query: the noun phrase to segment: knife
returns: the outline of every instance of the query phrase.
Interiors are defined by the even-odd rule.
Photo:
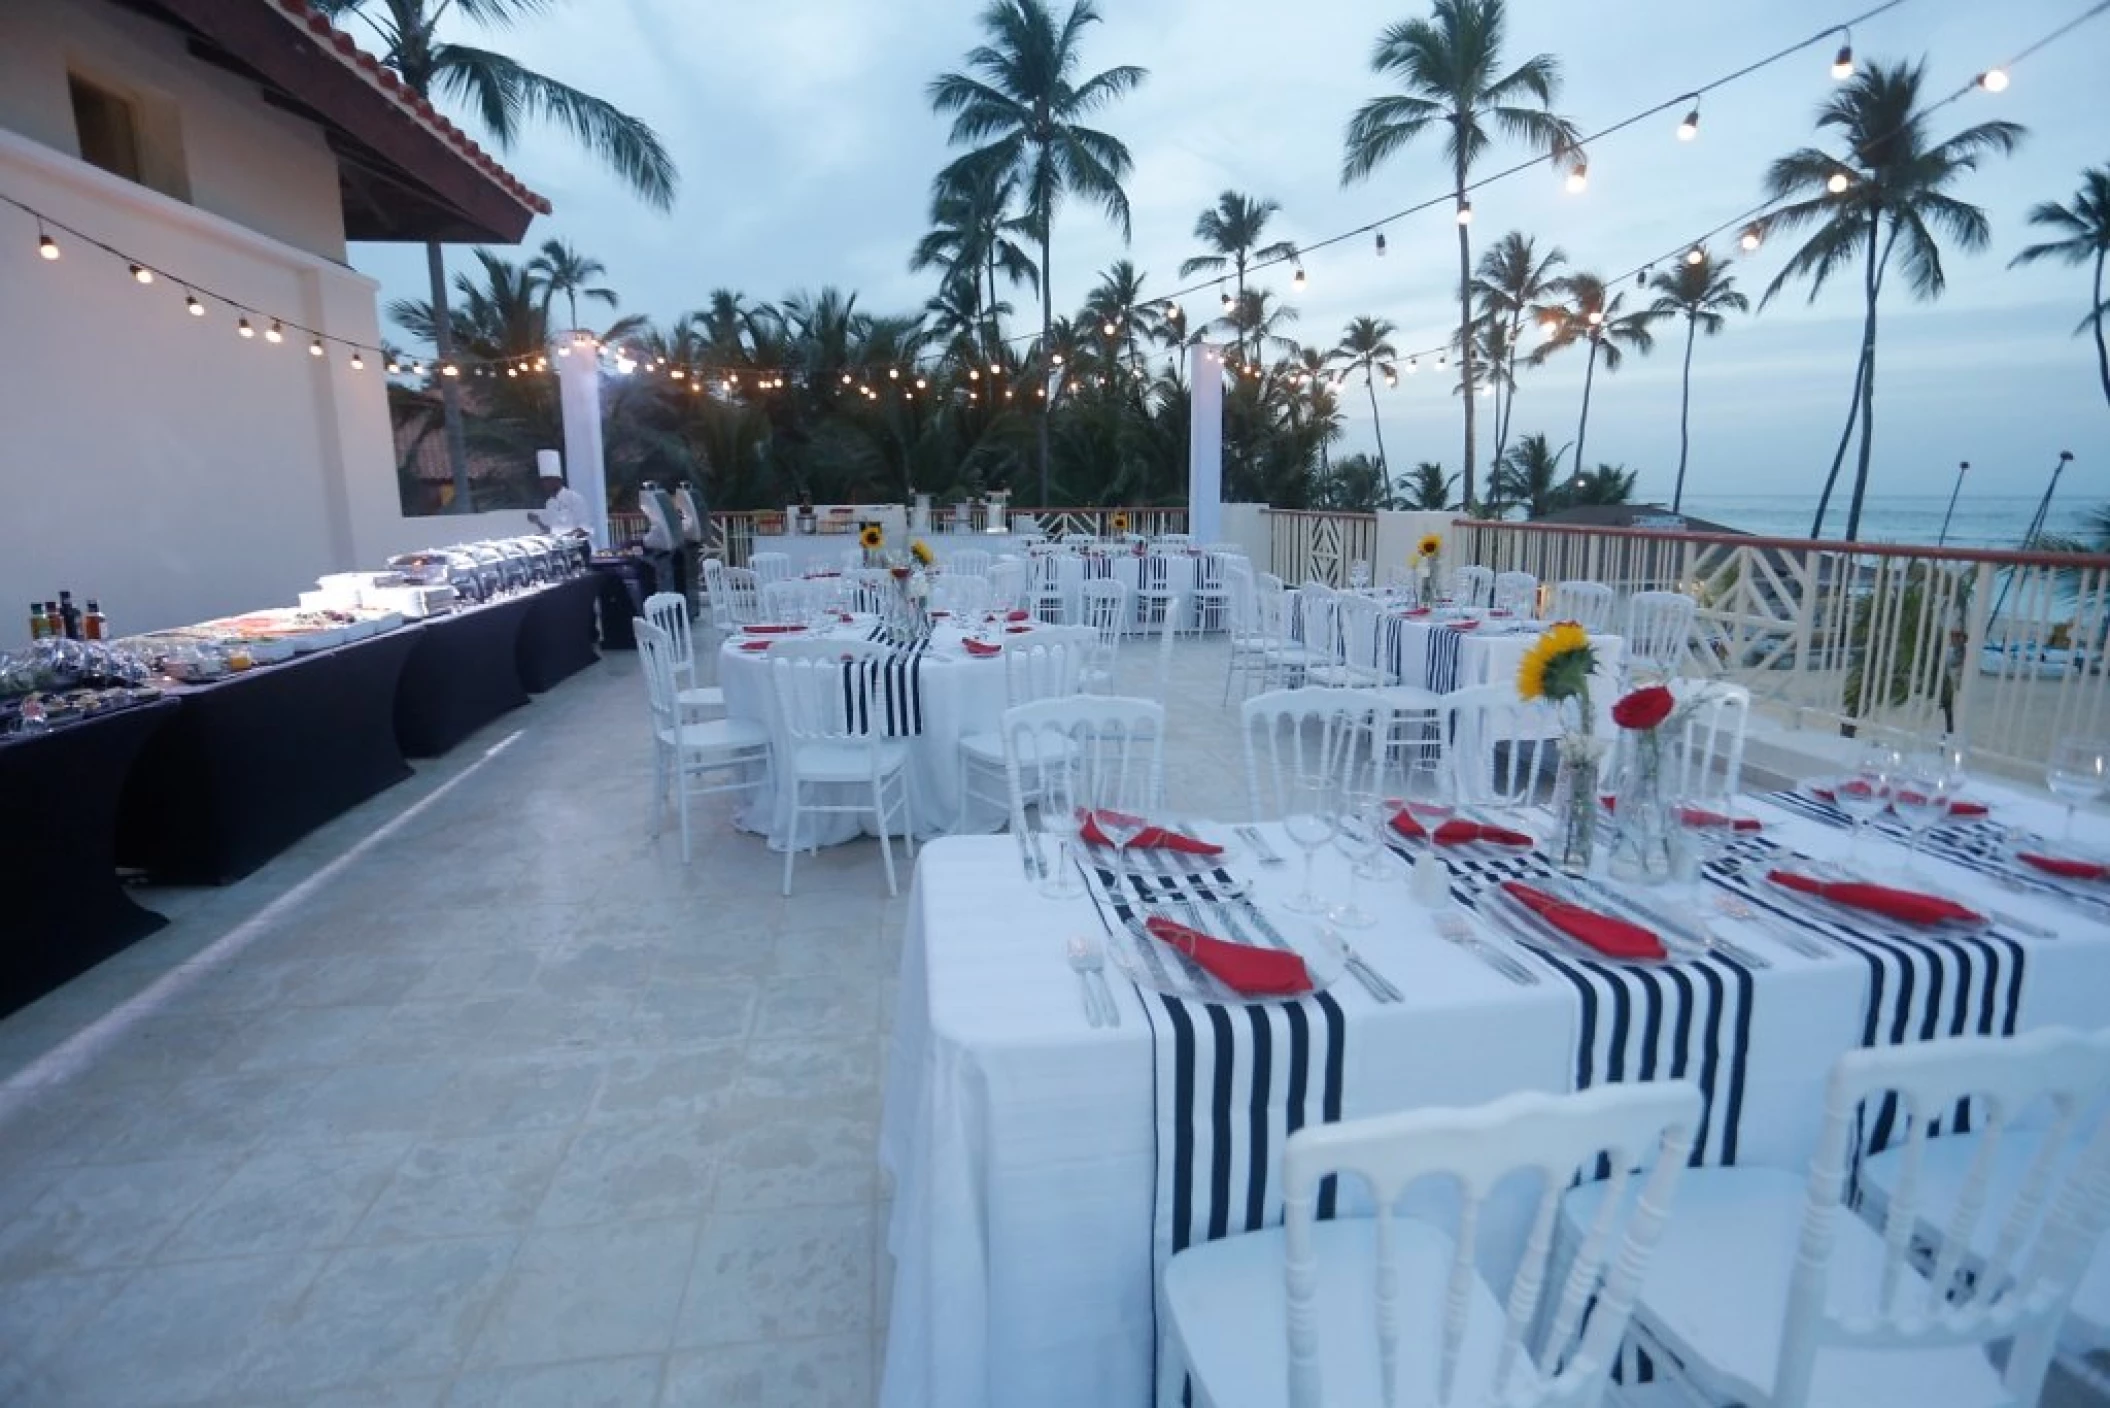
[[[1265,864],[1282,864],[1284,859],[1272,848],[1255,826],[1245,825],[1235,828],[1236,832],[1251,845]]]

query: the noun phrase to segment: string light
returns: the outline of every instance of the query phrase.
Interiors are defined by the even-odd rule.
[[[349,365],[352,370],[359,371],[364,369],[365,363],[361,353],[356,349],[350,354]]]
[[[1850,28],[1844,32],[1844,39],[1836,54],[1830,69],[1832,79],[1843,82],[1853,76],[1855,67]]]
[[[1993,93],[2003,92],[2008,88],[2010,79],[2004,68],[1996,66],[1988,69],[1979,76],[1976,83],[1986,91]]]
[[[1676,130],[1677,138],[1681,141],[1689,142],[1695,139],[1698,133],[1700,118],[1699,100],[1695,94],[1694,105],[1680,122]]]
[[[1115,323],[1111,320],[1107,320],[1102,326],[1102,331],[1105,336],[1110,337],[1115,336],[1118,330]]]
[[[440,370],[443,376],[453,378],[459,376],[460,372],[459,367],[452,363],[447,363],[442,366]]]
[[[899,368],[889,367],[888,374],[890,380],[898,380],[899,376]]]
[[[1456,223],[1461,226],[1469,225],[1473,217],[1473,210],[1470,198],[1461,198],[1458,203],[1456,215]]]
[[[1698,266],[1704,263],[1706,258],[1705,251],[1701,246],[1696,244],[1686,253],[1685,262],[1691,266]]]
[[[1233,299],[1229,291],[1224,291],[1221,295],[1221,300],[1222,308],[1225,313],[1229,313],[1233,307]]]
[[[1291,281],[1293,290],[1299,292],[1303,292],[1308,284],[1304,269],[1299,265],[1295,270]]]
[[[255,335],[255,329],[245,316],[238,319],[237,330],[238,335],[245,339],[252,339]]]
[[[1851,179],[1845,171],[1835,171],[1828,178],[1826,182],[1826,188],[1829,193],[1836,195],[1844,193],[1850,187]]]
[[[1418,360],[1411,356],[1406,363],[1406,371],[1410,376],[1418,372]],[[1337,385],[1341,384],[1337,380]]]
[[[1387,248],[1387,241],[1383,230],[1378,230],[1375,235],[1375,251],[1378,257],[1386,256]]]
[[[1388,371],[1385,376],[1386,383],[1389,388],[1398,386],[1398,379],[1396,373]]]
[[[62,252],[57,242],[44,228],[40,219],[38,223],[39,234],[38,239],[38,252],[41,258],[47,261],[57,261],[61,256]]]
[[[396,375],[400,373],[402,369],[398,361],[392,358],[386,364],[386,372],[390,375]]]
[[[1588,181],[1588,164],[1586,160],[1578,158],[1566,176],[1565,187],[1570,194],[1581,194],[1586,190]]]
[[[154,274],[149,268],[133,261],[129,266],[129,271],[132,278],[141,285],[151,285],[154,281]]]
[[[414,362],[412,368],[413,375],[422,377],[425,373],[425,364],[420,360]]]
[[[274,317],[264,334],[268,343],[277,344],[282,342],[284,335],[282,323]]]
[[[1051,359],[1052,365],[1059,367],[1064,365],[1064,358],[1060,351],[1052,354]]]
[[[1740,238],[1740,247],[1747,252],[1754,251],[1759,248],[1762,241],[1762,234],[1758,226],[1754,223],[1745,227]]]
[[[311,357],[320,358],[325,355],[325,349],[319,337],[311,340],[309,351]]]
[[[192,293],[186,292],[186,307],[189,314],[194,317],[203,317],[205,312],[203,305]]]

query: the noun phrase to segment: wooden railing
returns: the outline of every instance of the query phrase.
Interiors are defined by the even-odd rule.
[[[1348,585],[1350,568],[1355,561],[1370,562],[1376,549],[1377,520],[1374,514],[1324,511],[1271,510],[1267,515],[1270,523],[1270,571],[1290,585],[1312,578],[1338,588]]]
[[[1027,519],[1037,523],[1041,532],[1050,537],[1112,537],[1124,532],[1149,537],[1186,532],[1189,520],[1187,508],[1117,508],[1051,509],[1013,508],[1008,515],[1014,529]],[[756,514],[751,512],[716,512],[711,515],[723,546],[722,558],[728,566],[746,566],[754,549]],[[617,511],[609,513],[610,543],[618,548],[643,539],[650,523],[642,512]],[[933,529],[941,534],[952,528],[949,518],[941,510]],[[981,532],[987,525],[973,518],[967,531]],[[1116,516],[1125,520],[1125,526],[1116,529]]]

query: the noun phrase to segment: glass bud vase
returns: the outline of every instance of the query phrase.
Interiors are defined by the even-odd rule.
[[[1554,793],[1557,822],[1555,841],[1557,867],[1565,873],[1580,876],[1592,871],[1598,833],[1600,749],[1593,733],[1591,712],[1587,701],[1563,700],[1561,707],[1563,728]]]
[[[1661,778],[1661,742],[1654,730],[1638,730],[1628,739],[1614,791],[1616,828],[1610,851],[1609,868],[1614,879],[1651,886],[1671,881],[1676,869],[1676,835]]]

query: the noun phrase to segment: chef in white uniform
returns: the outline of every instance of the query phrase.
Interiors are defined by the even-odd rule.
[[[540,486],[548,497],[542,513],[529,513],[529,520],[545,532],[554,535],[582,533],[592,536],[588,520],[588,507],[584,496],[568,486],[560,477],[546,474],[540,477]]]

